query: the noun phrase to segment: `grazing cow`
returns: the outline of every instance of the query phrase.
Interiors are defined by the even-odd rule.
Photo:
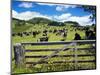
[[[47,36],[47,33],[43,33],[43,36]]]
[[[75,32],[77,30],[75,27]]]
[[[88,41],[89,40],[95,40],[96,39],[96,35],[92,32],[94,31],[89,31]]]
[[[91,31],[85,31],[85,36],[87,40],[90,32]]]
[[[27,32],[26,35],[27,36],[31,35]]]
[[[19,32],[21,33],[17,33],[18,36],[23,37],[23,33]]]
[[[20,37],[23,37],[23,33],[20,33]]]
[[[17,36],[20,36],[20,33],[17,33]]]
[[[28,32],[23,32],[24,35],[28,34],[26,33]]]
[[[28,36],[30,35],[30,32],[23,32],[23,35]]]
[[[65,41],[67,39],[64,38],[62,39],[61,40],[61,41]]]
[[[12,36],[16,36],[16,33],[12,33]]]
[[[57,35],[61,35],[63,31],[64,30],[57,30],[56,36]]]
[[[67,35],[67,31],[69,30],[65,29],[61,29],[63,30],[57,30],[57,31],[56,35],[60,35],[64,37],[68,36]]]
[[[49,31],[45,30],[44,29],[43,33],[47,33]]]
[[[75,40],[81,40],[81,36],[77,33],[75,33],[74,41]]]
[[[36,37],[36,32],[34,30],[32,33],[33,37]]]
[[[37,30],[36,34],[40,34],[42,32],[38,31]]]
[[[58,30],[54,29],[53,33],[56,33],[57,31]]]
[[[39,38],[40,42],[43,42],[48,41],[49,37],[43,37]]]
[[[43,32],[43,36],[47,36],[47,32],[49,31],[45,30]]]
[[[56,35],[60,35],[60,31],[58,30],[56,34]]]
[[[85,34],[85,36],[87,40],[96,39],[95,31],[94,33],[92,30],[86,29]]]
[[[63,38],[67,37],[67,32],[62,32],[62,34],[61,34]]]

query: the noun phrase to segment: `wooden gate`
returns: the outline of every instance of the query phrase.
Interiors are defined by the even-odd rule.
[[[70,62],[68,63],[72,62],[75,63],[76,67],[74,68],[77,68],[77,63],[86,62],[92,62],[96,63],[96,41],[94,40],[73,40],[75,41],[60,42],[44,42],[30,43],[18,43],[15,45],[14,46],[14,53],[15,63],[17,67],[22,67],[26,65],[27,64],[32,64],[33,67],[38,64],[48,64],[48,61],[45,61],[46,59],[56,57],[74,57],[74,60],[70,61],[70,60],[65,61],[61,60],[63,61],[57,61],[52,63],[63,63]],[[36,46],[40,46],[44,45],[42,46],[58,45],[65,45],[61,48],[57,49],[51,49],[53,48],[49,49],[35,49],[29,50],[31,49],[25,49],[25,45],[26,47],[27,45]],[[36,56],[34,55],[30,56],[26,56],[25,53],[30,52],[41,52],[43,51],[53,51],[53,53],[49,55],[42,55],[42,56],[40,55]],[[92,54],[84,54],[86,55],[77,54],[78,49],[79,50],[83,50],[94,51],[94,53]],[[84,57],[86,56],[94,56],[95,58],[95,60],[79,60],[76,58],[80,57]],[[59,56],[59,52],[63,51],[67,51],[65,50],[73,50],[74,52],[74,54],[60,55]],[[32,61],[34,62],[30,62],[24,60],[28,58],[42,58],[38,61],[36,62]],[[91,47],[87,48],[78,48],[77,45],[83,45],[86,44],[91,45]],[[74,46],[71,48],[69,48],[69,46]]]

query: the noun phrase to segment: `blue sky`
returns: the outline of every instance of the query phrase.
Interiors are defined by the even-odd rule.
[[[90,21],[92,20],[88,18],[92,15],[90,14],[92,13],[86,12],[81,8],[78,8],[77,5],[72,5],[64,4],[66,5],[62,4],[54,4],[46,3],[30,2],[16,1],[12,1],[12,17],[24,20],[28,20],[33,18],[36,17],[42,17],[57,21],[62,21],[60,22],[69,21],[76,21],[80,23],[82,25],[87,25],[85,24],[90,25],[94,23],[95,22]]]

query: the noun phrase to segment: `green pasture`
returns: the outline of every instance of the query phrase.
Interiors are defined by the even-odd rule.
[[[65,61],[69,60],[73,60],[76,58],[72,57],[56,57],[47,59],[44,61],[48,61],[48,64],[39,64],[34,67],[30,68],[19,68],[21,69],[16,68],[14,63],[15,61],[14,59],[13,46],[12,47],[12,73],[29,73],[44,72],[59,71],[71,70],[75,70],[75,66],[74,68],[75,64],[73,63],[68,63],[54,64],[51,62],[56,61],[64,60]],[[68,29],[68,33],[66,39],[65,37],[65,41],[72,41],[74,38],[74,36],[76,32],[79,33],[83,40],[85,37],[85,31],[77,30],[75,32],[75,28],[73,27],[70,26],[72,25],[60,26],[47,26],[46,24],[44,25],[40,25],[34,24],[36,25],[28,24],[26,26],[14,27],[12,28],[12,32],[16,32],[14,33],[20,32],[27,31],[25,32],[34,31],[41,31],[41,32],[45,29],[50,30],[58,29],[62,29],[64,28]],[[32,35],[23,37],[17,36],[12,37],[12,45],[13,45],[17,43],[28,42],[37,42],[37,41],[42,35],[42,33],[38,34],[35,39]],[[32,46],[28,45],[30,46],[25,46],[25,49],[42,49],[49,48],[47,49],[56,48],[61,48],[64,46],[62,45],[45,46]],[[95,63],[78,63],[77,65],[78,67],[76,68],[81,69],[95,69]],[[49,42],[54,41],[62,41],[60,40],[64,38],[63,37],[59,35],[57,35],[54,33],[48,33],[49,39],[48,43]],[[37,55],[35,56],[42,55],[40,56],[45,55],[49,55],[53,53],[53,51],[44,51],[40,52],[29,52],[24,54],[26,55],[30,55],[28,56]],[[66,51],[62,51],[59,53],[57,54],[62,55],[70,55],[76,53],[72,50],[68,50]],[[78,57],[77,60],[95,60],[95,57],[93,56],[89,56],[85,57]],[[77,54],[93,54],[93,52],[84,50],[81,50],[77,51]],[[36,62],[41,59],[39,58],[28,58],[24,61],[32,61]],[[81,46],[79,45],[76,47],[81,48],[88,48],[92,45],[87,45],[87,44],[85,45],[81,45]],[[71,46],[70,48],[72,48]]]

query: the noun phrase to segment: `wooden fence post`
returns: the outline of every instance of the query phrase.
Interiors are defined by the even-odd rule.
[[[24,66],[24,56],[25,50],[24,50],[22,45],[20,43],[16,43],[18,44],[14,45],[14,55],[15,63],[16,67],[20,68]]]
[[[77,42],[75,42],[74,45],[74,58],[75,66],[75,70],[77,70],[78,66],[78,62],[77,58],[78,60],[77,49]]]

